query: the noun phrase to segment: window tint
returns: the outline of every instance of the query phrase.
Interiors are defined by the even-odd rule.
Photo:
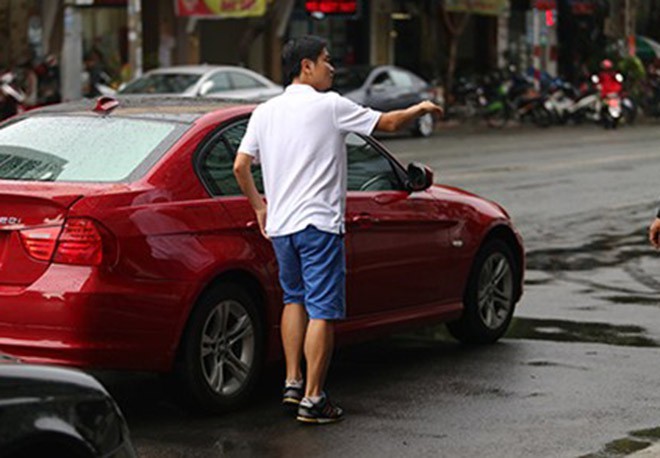
[[[175,132],[176,124],[163,122],[111,117],[71,116],[37,116],[7,125],[0,130],[0,179],[50,181],[114,182],[124,180],[156,149],[164,149],[178,136]]]
[[[203,153],[203,161],[201,167],[201,175],[214,195],[232,196],[237,195],[243,195],[233,173],[233,165],[237,150],[244,135],[247,125],[247,120],[242,120],[237,123],[227,128],[219,135],[215,138],[211,144],[206,147]],[[261,168],[257,165],[252,165],[252,171],[256,186],[260,193],[263,193],[263,185],[261,175]]]
[[[231,78],[232,82],[235,89],[240,89],[259,88],[264,87],[264,84],[253,78],[247,75],[239,73],[231,72]]]
[[[346,139],[348,159],[348,168],[347,185],[349,191],[372,191],[395,190],[402,190],[403,188],[396,174],[390,161],[386,158],[370,144],[360,137],[354,134],[349,134]]]
[[[226,91],[231,89],[231,83],[228,75],[226,72],[217,73],[207,80],[214,84],[205,94],[209,94],[216,93]]]

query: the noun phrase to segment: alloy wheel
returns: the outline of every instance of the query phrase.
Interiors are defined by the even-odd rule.
[[[220,302],[210,311],[204,324],[202,331],[200,358],[200,362],[204,378],[210,389],[219,395],[232,395],[241,389],[248,381],[255,359],[255,329],[251,317],[241,303],[235,300],[228,299]]]
[[[432,115],[427,113],[418,119],[418,131],[421,136],[426,137],[430,136],[432,134],[434,126],[434,121]]]
[[[513,274],[512,269],[506,256],[498,252],[494,252],[488,257],[484,263],[479,277],[477,299],[479,316],[486,327],[492,330],[499,328],[509,317],[513,305]]]

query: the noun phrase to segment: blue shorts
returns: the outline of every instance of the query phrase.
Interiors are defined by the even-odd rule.
[[[290,235],[272,237],[272,242],[279,268],[279,278],[284,294],[284,304],[297,303],[304,305],[311,319],[335,320],[345,318],[345,276],[346,272],[343,236],[321,231],[310,225],[305,229]]]

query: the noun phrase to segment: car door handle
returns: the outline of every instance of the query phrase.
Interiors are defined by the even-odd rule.
[[[360,227],[365,228],[371,227],[373,224],[378,222],[378,219],[373,217],[368,214],[364,213],[362,214],[356,215],[350,218],[349,222]]]
[[[253,220],[246,223],[246,228],[249,230],[258,230],[259,228],[258,222],[255,220]]]

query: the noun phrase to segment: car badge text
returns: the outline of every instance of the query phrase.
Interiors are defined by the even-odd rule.
[[[22,220],[18,217],[12,216],[0,216],[0,225],[11,225],[20,224]]]

